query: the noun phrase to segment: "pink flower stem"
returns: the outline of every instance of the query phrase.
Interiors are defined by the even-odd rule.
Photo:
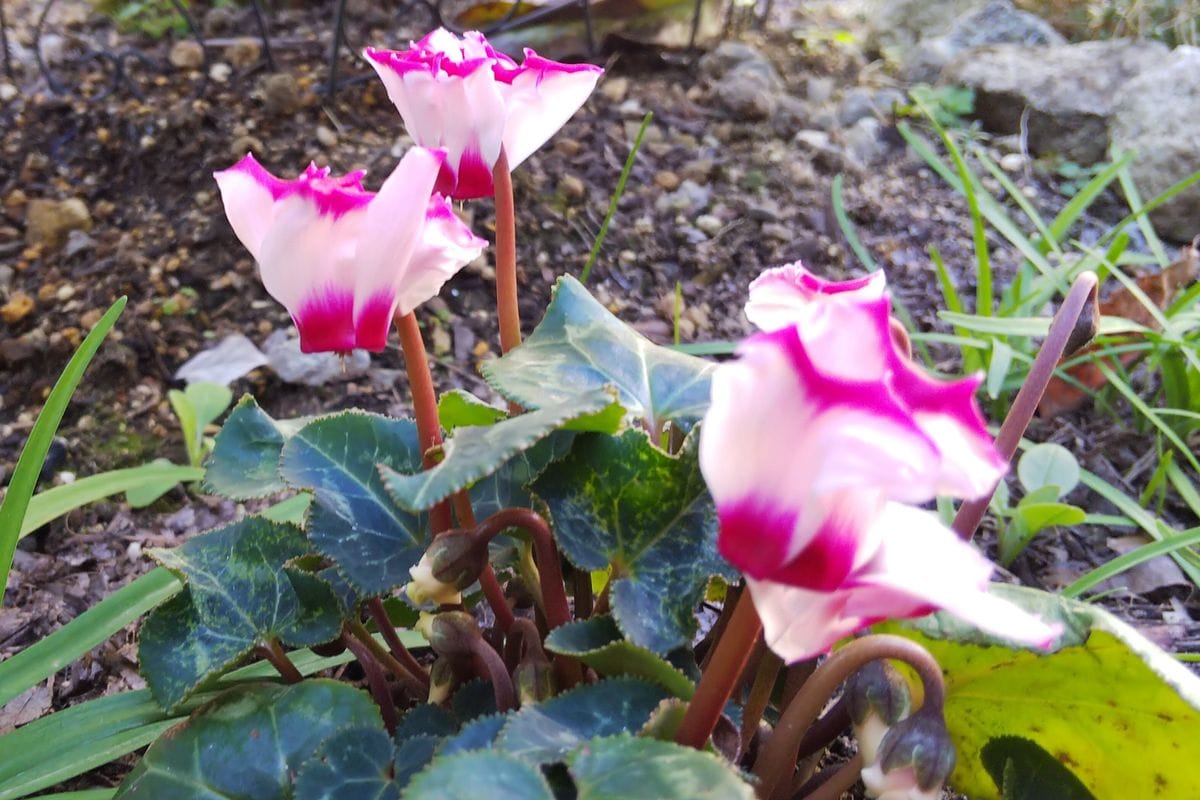
[[[764,712],[768,704],[784,662],[768,649],[759,660],[757,670],[743,709],[743,718],[741,734],[741,752],[746,752],[758,728]],[[760,649],[765,646],[760,642]]]
[[[806,800],[837,800],[857,782],[864,766],[862,754],[856,754],[840,766],[830,768],[808,781],[793,794]],[[816,787],[809,790],[810,786]]]
[[[510,168],[506,153],[502,145],[493,173],[495,210],[497,310],[501,349],[504,354],[521,344],[521,327],[518,303],[515,228],[515,207]]]
[[[422,686],[426,692],[429,688],[429,682],[428,673],[405,646],[399,636],[387,613],[385,606],[380,598],[373,598],[367,602],[367,608],[388,645],[393,659],[404,667]]]
[[[500,655],[482,637],[478,636],[470,640],[473,664],[479,676],[492,681],[497,711],[501,713],[517,708],[516,692],[512,680]]]
[[[258,653],[271,663],[287,683],[292,684],[302,681],[303,677],[287,656],[280,643],[277,639],[271,638],[258,646]]]
[[[506,600],[504,592],[489,561],[484,567],[479,576],[480,586],[496,618],[497,625],[505,634],[510,630],[514,622],[514,615]],[[468,493],[464,490],[455,494],[452,499],[453,506],[461,528],[476,528],[477,526],[473,510]]]
[[[1002,457],[1011,461],[1021,438],[1031,421],[1061,359],[1086,344],[1096,333],[1099,314],[1097,295],[1098,280],[1095,273],[1088,271],[1080,274],[1073,283],[1067,296],[1052,321],[1046,337],[1002,424],[995,440],[995,447]],[[994,492],[990,492],[982,497],[964,501],[956,514],[952,528],[963,540],[970,540],[981,522]]]
[[[544,602],[547,625],[551,631],[571,621],[570,609],[567,599],[560,558],[549,526],[543,517],[531,509],[512,507],[500,510],[486,519],[475,528],[476,533],[488,541],[509,527],[518,528],[528,533],[533,542]],[[560,680],[565,688],[576,685],[582,678],[582,670],[577,660],[556,657]]]
[[[364,671],[370,691],[380,709],[383,720],[389,733],[394,733],[398,725],[399,716],[382,668],[364,642],[358,640],[348,629],[343,629],[342,640],[345,645],[354,655]]]
[[[748,592],[742,592],[735,602],[735,607],[720,637],[712,646],[713,651],[675,737],[677,743],[699,749],[706,745],[732,692],[739,681],[762,630],[761,622]]]
[[[418,434],[419,446],[423,455],[423,465],[426,470],[437,464],[429,451],[442,443],[436,396],[425,347],[419,324],[413,312],[402,315],[396,315],[395,321],[409,379]],[[431,529],[435,536],[451,527],[450,505],[444,500],[430,510]]]
[[[831,655],[819,666],[790,705],[783,711],[772,735],[760,751],[754,766],[754,773],[759,779],[757,793],[760,800],[781,800],[789,791],[803,737],[813,724],[835,690],[852,674],[868,662],[883,658],[903,660],[913,667],[922,681],[924,689],[923,705],[941,709],[944,702],[944,686],[940,667],[930,654],[918,644],[900,636],[877,634],[856,639]]]

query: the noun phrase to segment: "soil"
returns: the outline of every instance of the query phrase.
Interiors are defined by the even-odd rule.
[[[286,311],[262,290],[252,261],[227,225],[211,175],[251,149],[273,172],[294,173],[310,160],[344,171],[368,169],[368,185],[377,187],[408,141],[384,91],[359,60],[343,52],[339,72],[354,79],[330,100],[321,97],[333,4],[279,9],[271,20],[281,84],[241,38],[255,32],[248,10],[208,15],[213,61],[228,65],[202,86],[198,72],[168,67],[161,74],[126,59],[146,96],[138,98],[124,85],[103,98],[100,75],[55,68],[72,95],[54,95],[32,64],[18,65],[16,97],[0,101],[0,303],[23,293],[35,300],[30,314],[0,324],[0,340],[23,343],[0,349],[0,481],[6,481],[41,403],[81,336],[116,297],[128,295],[129,306],[88,373],[59,430],[63,447],[42,486],[162,457],[183,463],[187,456],[165,397],[182,362],[234,332],[258,342],[292,325]],[[940,291],[926,250],[936,244],[964,295],[972,293],[972,243],[966,204],[904,148],[891,119],[884,119],[885,160],[871,169],[858,168],[834,135],[833,146],[815,153],[792,139],[803,120],[777,124],[733,118],[716,100],[713,85],[688,54],[641,49],[614,54],[598,93],[549,144],[515,172],[525,331],[538,321],[556,276],[581,273],[642,115],[655,114],[588,286],[610,309],[655,341],[670,342],[676,284],[682,289],[682,341],[736,340],[750,330],[741,312],[747,285],[762,269],[800,259],[815,272],[838,279],[862,271],[835,223],[830,190],[835,175],[845,173],[845,206],[865,246],[886,271],[894,293],[924,330],[939,330]],[[149,509],[134,512],[118,500],[96,503],[47,526],[21,543],[0,614],[0,660],[35,642],[153,565],[144,552],[246,513],[245,506],[177,489]],[[775,10],[765,26],[746,26],[735,34],[770,59],[784,79],[784,93],[809,102],[822,86],[889,85],[889,78],[858,51],[830,39],[792,34],[843,26],[822,3]],[[437,360],[436,381],[490,396],[476,368],[496,353],[492,269],[485,259],[454,277],[440,296],[418,312]],[[399,352],[393,348],[373,358],[370,372],[314,388],[287,384],[264,368],[233,384],[279,418],[354,406],[389,414],[405,414],[409,401]],[[1085,467],[1136,496],[1155,467],[1152,440],[1128,426],[1119,403],[1117,418],[1087,408],[1034,426],[1030,437],[1066,444]],[[137,674],[134,632],[128,629],[60,673],[17,720],[144,683]],[[1190,586],[1167,581],[1140,593],[1116,592],[1104,602],[1159,644],[1174,650],[1200,650],[1200,623]],[[1056,588],[1114,556],[1107,538],[1129,533],[1088,526],[1041,535],[1012,569],[1031,585]],[[45,28],[64,48],[132,49],[165,64],[171,42],[116,32],[108,20],[64,1]],[[26,245],[25,214],[33,198],[83,199],[95,224],[60,248]],[[352,43],[400,46],[421,34],[427,18],[350,3],[346,36]],[[1012,176],[1041,208],[1053,211],[1065,201],[1045,173],[1028,168]],[[680,213],[659,202],[688,180],[707,196],[704,209]],[[38,6],[18,2],[8,13],[14,41],[29,47]],[[483,200],[463,209],[481,235],[491,236],[492,206]],[[1097,231],[1121,216],[1113,197],[1099,204],[1084,226]],[[993,256],[1002,276],[1015,270],[1018,255],[996,239]],[[1173,526],[1197,524],[1169,500],[1160,513]],[[1115,511],[1082,491],[1070,498],[1098,514]],[[97,786],[119,779],[119,766],[70,786]],[[940,370],[958,369],[953,351],[935,349]]]

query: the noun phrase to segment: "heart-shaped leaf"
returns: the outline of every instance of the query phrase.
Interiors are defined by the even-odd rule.
[[[292,777],[333,732],[352,726],[382,727],[377,708],[366,694],[343,683],[315,678],[290,686],[255,684],[234,688],[155,741],[115,794],[121,800],[213,800],[217,798],[253,798],[257,800],[287,800],[292,797]]]
[[[382,727],[353,727],[336,732],[322,743],[313,756],[302,764],[295,780],[295,800],[344,800],[349,797],[358,800],[400,800],[400,789],[392,775],[395,746]]]
[[[538,769],[510,755],[496,752],[475,751],[436,758],[428,768],[413,778],[405,794],[405,800],[504,800],[555,800],[551,789]]]
[[[888,623],[880,628],[915,639],[933,654],[946,676],[946,722],[958,752],[958,763],[950,782],[970,798],[999,798],[1000,789],[987,769],[985,750],[997,738],[1015,736],[1029,740],[1058,760],[1096,797],[1200,797],[1200,679],[1137,632],[1098,607],[1027,588],[995,584],[990,591],[1065,629],[1052,651],[1045,653],[1007,646],[943,612],[905,623]],[[1155,758],[1130,758],[1129,742],[1137,742],[1140,751],[1161,755]]]
[[[464,725],[458,733],[444,741],[439,750],[439,754],[444,755],[492,748],[497,737],[504,724],[508,721],[509,715],[493,714],[480,717]]]
[[[601,676],[618,675],[630,675],[647,679],[659,684],[678,697],[690,699],[696,689],[694,683],[677,668],[653,652],[624,640],[614,620],[610,616],[603,615],[569,623],[553,630],[546,639],[545,646],[554,653],[571,656],[596,670]]]
[[[556,762],[577,746],[595,737],[635,732],[643,726],[655,708],[667,695],[663,689],[653,684],[629,678],[617,678],[579,687],[545,702],[521,708],[502,729],[496,743],[498,748],[537,765]]]
[[[252,516],[236,523],[190,539],[177,549],[152,551],[153,557],[186,582],[185,590],[151,613],[141,631],[138,651],[144,674],[157,702],[169,709],[184,700],[203,680],[224,670],[258,644],[273,638],[295,647],[319,644],[336,637],[342,622],[341,608],[331,586],[315,576],[285,567],[285,562],[310,553],[310,546],[298,528]]]
[[[579,748],[566,759],[569,770],[576,783],[578,800],[754,800],[754,790],[714,754],[654,739],[618,736],[593,740]]]
[[[531,447],[509,459],[500,469],[472,485],[469,492],[476,519],[484,519],[506,507],[531,507],[533,502],[528,486],[551,464],[563,458],[569,452],[576,433],[559,429]]]
[[[715,364],[652,343],[610,313],[575,279],[565,275],[556,284],[551,302],[541,323],[523,344],[499,359],[483,363],[482,371],[489,384],[507,398],[527,408],[541,408],[593,389],[615,386],[619,401],[631,417],[646,419],[653,430],[659,430],[667,420],[702,416],[708,405],[710,376]]]
[[[280,452],[288,435],[295,430],[295,421],[276,422],[260,408],[252,397],[247,395],[239,401],[216,436],[213,449],[208,461],[204,481],[205,490],[231,499],[244,500],[263,497],[283,491],[287,487],[279,473],[279,460]]]
[[[438,402],[438,417],[442,428],[449,431],[466,426],[489,426],[507,417],[507,411],[489,404],[462,389],[453,389],[441,395]]]
[[[378,464],[402,472],[417,472],[421,467],[421,455],[415,423],[406,419],[394,419],[372,414],[349,412],[313,420],[298,431],[284,444],[280,459],[280,471],[291,486],[312,490],[315,496],[308,518],[307,535],[319,551],[335,561],[356,591],[366,595],[380,595],[410,580],[409,569],[417,563],[426,546],[426,516],[409,512],[397,505],[385,487]]]
[[[592,571],[612,567],[614,578],[610,594],[613,614],[627,640],[660,654],[690,642],[697,628],[695,613],[710,575],[736,575],[716,551],[717,521],[713,503],[699,470],[695,434],[689,436],[678,456],[669,455],[652,445],[644,433],[632,429],[617,437],[594,434],[578,436],[570,454],[535,482],[533,491],[549,505],[558,545],[576,567]]]
[[[432,469],[403,472],[381,466],[380,472],[388,490],[402,508],[414,512],[427,510],[442,500],[500,469],[508,461],[573,420],[600,412],[612,404],[612,394],[603,390],[594,390],[547,405],[538,410],[526,413],[486,426],[461,427],[443,445],[444,458]]]

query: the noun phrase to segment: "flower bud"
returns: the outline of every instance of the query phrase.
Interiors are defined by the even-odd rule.
[[[856,739],[865,764],[869,765],[875,762],[881,741],[890,727],[907,715],[911,707],[911,700],[908,684],[896,669],[885,660],[876,660],[868,663],[857,671],[847,683],[846,696]]]
[[[475,620],[469,613],[458,611],[449,611],[434,615],[422,613],[415,627],[421,633],[425,636],[433,650],[439,655],[451,659],[471,658],[477,646],[477,642],[482,643],[482,634]]]
[[[449,698],[457,682],[457,677],[452,663],[448,658],[438,657],[430,668],[430,687],[428,701],[431,704],[439,705]]]
[[[924,707],[916,713],[897,723],[888,731],[880,745],[877,759],[862,770],[862,779],[868,796],[882,800],[937,800],[941,795],[941,787],[954,769],[956,754],[939,708]]]
[[[554,696],[557,689],[553,666],[543,655],[532,655],[528,652],[517,666],[513,674],[514,682],[520,705],[532,704],[546,700]]]
[[[421,605],[430,602],[441,604],[456,604],[461,602],[461,591],[476,581],[487,563],[487,543],[481,541],[468,530],[446,532],[435,539],[417,565],[409,569],[413,579],[404,589],[414,604]]]

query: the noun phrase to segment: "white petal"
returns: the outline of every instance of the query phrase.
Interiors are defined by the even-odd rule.
[[[510,167],[514,168],[525,160],[565,124],[590,96],[602,72],[596,68],[571,67],[560,69],[526,69],[514,78],[511,85],[500,83],[497,87],[503,95],[507,108],[507,117],[503,135],[503,141]],[[527,54],[525,65],[536,62]]]
[[[746,582],[763,625],[765,643],[786,663],[791,664],[826,652],[838,641],[863,627],[868,621],[845,614],[845,604],[850,598],[847,592],[815,592],[771,582],[747,578]]]

